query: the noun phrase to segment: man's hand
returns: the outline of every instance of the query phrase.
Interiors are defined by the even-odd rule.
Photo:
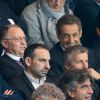
[[[99,80],[100,78],[100,73],[99,73],[92,68],[88,68],[88,73],[89,71],[90,76],[97,80]]]
[[[6,95],[12,95],[14,92],[15,91],[9,90],[5,90],[4,93]]]

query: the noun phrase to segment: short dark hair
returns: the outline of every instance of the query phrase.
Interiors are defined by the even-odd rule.
[[[66,65],[70,64],[72,60],[71,55],[72,57],[73,52],[76,54],[86,53],[85,52],[88,54],[88,50],[84,47],[81,45],[73,45],[75,46],[68,47],[64,53],[64,65]]]
[[[8,33],[9,28],[14,27],[16,27],[21,28],[17,25],[15,24],[8,24],[10,25],[5,25],[0,31],[0,43],[5,37],[6,39],[6,37]]]
[[[53,98],[57,98],[59,100],[65,100],[65,96],[63,92],[57,87],[52,83],[45,83],[42,85],[34,91],[32,95],[32,99],[30,100],[34,100],[38,97],[42,98],[40,99],[43,100],[47,100],[45,99],[49,97]]]
[[[67,15],[63,15],[57,22],[56,26],[57,34],[60,35],[61,35],[61,29],[63,25],[68,25],[77,24],[79,31],[83,30],[82,29],[81,22],[79,18],[74,15],[68,14]]]
[[[69,69],[71,70],[66,70],[59,81],[58,85],[60,88],[65,94],[68,99],[69,97],[69,96],[67,92],[67,90],[74,91],[72,90],[76,90],[77,86],[77,84],[81,84],[87,80],[88,78],[91,82],[92,84],[91,78],[87,70],[85,69]]]
[[[34,52],[37,48],[41,48],[46,50],[49,51],[49,49],[45,44],[35,43],[27,47],[24,53],[24,59],[27,57],[33,58],[34,56]]]

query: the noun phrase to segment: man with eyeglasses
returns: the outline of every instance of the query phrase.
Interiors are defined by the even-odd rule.
[[[3,47],[5,51],[4,55],[1,57],[0,58],[0,72],[1,74],[8,83],[11,84],[14,78],[15,79],[17,77],[21,76],[20,75],[24,70],[25,65],[24,62],[21,62],[23,66],[23,67],[18,63],[20,60],[20,58],[22,58],[24,53],[24,49],[25,50],[27,46],[26,42],[26,38],[24,33],[23,31],[19,26],[15,25],[8,25],[4,27],[3,27],[0,32],[0,40],[1,44]]]
[[[22,17],[27,23],[29,28],[28,32],[27,36],[28,34],[28,44],[30,45],[34,43],[41,43],[45,44],[50,48],[51,48],[55,45],[54,44],[58,42],[58,39],[56,33],[56,27],[55,27],[57,20],[65,14],[72,14],[72,12],[69,8],[67,3],[66,2],[66,6],[64,9],[65,0],[37,0],[37,1],[32,3],[32,4],[25,8],[23,12],[22,13]]]

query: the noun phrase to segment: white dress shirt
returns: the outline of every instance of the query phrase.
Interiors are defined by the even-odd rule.
[[[43,84],[46,79],[46,77],[44,77],[40,79],[38,79],[34,77],[30,74],[28,72],[24,71],[26,75],[32,84],[35,89],[36,89],[41,85]]]

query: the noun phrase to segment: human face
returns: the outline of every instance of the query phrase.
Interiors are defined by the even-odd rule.
[[[50,69],[49,61],[50,59],[50,55],[48,50],[40,48],[38,48],[35,50],[33,55],[34,55],[33,59],[31,59],[30,68],[30,72],[33,76],[37,78],[41,78],[45,76],[47,75],[45,74],[47,74],[49,69]]]
[[[61,44],[64,48],[65,50],[67,47],[71,47],[69,46],[80,44],[80,41],[81,33],[78,28],[77,24],[73,24],[69,25],[63,25],[61,28],[61,32],[59,36],[58,34],[58,38]]]
[[[72,98],[72,100],[91,100],[91,95],[92,97],[93,92],[90,81],[88,78],[86,81],[81,84],[78,84],[76,89],[77,90],[73,91],[72,95],[70,95]]]
[[[81,69],[86,68],[87,70],[88,66],[88,56],[87,52],[82,53],[78,54],[77,55],[74,51],[71,56],[71,63],[69,65],[70,68]]]
[[[47,0],[47,3],[49,7],[55,11],[60,11],[63,6],[64,8],[65,0]]]
[[[23,56],[25,49],[27,46],[26,42],[26,38],[22,29],[18,27],[13,27],[9,28],[7,35],[3,41],[2,40],[3,45],[8,53],[10,53],[17,56]]]

